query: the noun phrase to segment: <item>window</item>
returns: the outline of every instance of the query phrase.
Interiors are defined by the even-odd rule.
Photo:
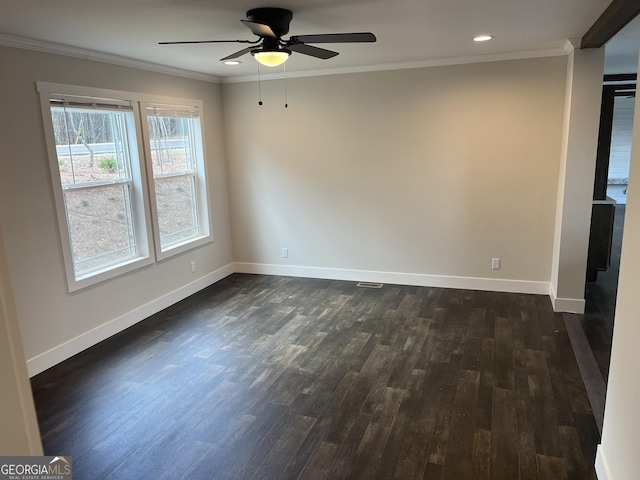
[[[150,101],[146,96],[117,92],[39,83],[56,203],[69,291],[74,291],[169,257],[210,241],[200,102],[188,101],[184,103]]]
[[[146,128],[149,140],[147,144],[150,167],[149,176],[153,178],[154,206],[154,226],[158,234],[156,240],[156,249],[158,257],[163,258],[167,252],[173,252],[193,243],[206,236],[207,232],[203,228],[203,222],[200,197],[206,186],[202,183],[203,157],[199,109],[170,105],[148,104],[144,107],[146,111]]]

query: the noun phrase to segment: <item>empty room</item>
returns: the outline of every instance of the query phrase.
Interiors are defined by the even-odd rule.
[[[640,164],[640,123],[633,130],[615,319],[607,382],[603,380],[583,330],[604,78],[615,82],[628,98],[634,98],[640,40],[640,7],[630,0],[569,0],[565,2],[330,1],[265,3],[209,1],[80,3],[64,0],[51,5],[4,1],[0,25],[2,168],[0,179],[0,312],[1,326],[0,464],[16,471],[19,456],[65,467],[75,479],[341,479],[635,479],[640,469],[634,446],[640,441],[638,327],[640,196],[633,182]]]

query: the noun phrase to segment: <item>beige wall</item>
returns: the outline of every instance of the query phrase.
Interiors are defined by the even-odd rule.
[[[552,268],[556,198],[559,175],[567,58],[558,57],[383,72],[289,79],[287,85],[289,108],[285,110],[283,81],[262,82],[263,106],[259,108],[256,82],[219,85],[61,56],[0,47],[2,105],[0,119],[3,147],[0,157],[0,223],[5,235],[7,261],[27,356],[37,368],[56,358],[60,360],[162,304],[227,273],[236,265],[276,265],[323,268],[333,271],[399,272],[424,277],[426,284],[438,278],[477,278],[475,286],[491,288],[489,281],[503,279],[514,289],[519,282],[549,286]],[[213,242],[212,245],[73,294],[67,293],[49,175],[36,80],[204,100]],[[502,258],[502,270],[490,270],[491,257]],[[281,258],[281,248],[289,247],[290,259]],[[191,274],[190,261],[198,263],[198,273]]]
[[[640,440],[640,412],[638,408],[638,400],[640,396],[640,356],[638,352],[640,341],[640,247],[640,157],[640,121],[634,121],[629,183],[625,217],[622,252],[610,369],[608,380],[606,405],[601,446],[598,453],[598,479],[603,480],[620,480],[640,478],[640,456],[637,451]],[[636,97],[635,116],[639,119],[640,99]]]
[[[241,264],[304,266],[344,270],[410,273],[434,278],[449,277],[539,282],[547,288],[550,280],[565,87],[566,56],[537,59],[294,79],[287,80],[289,108],[284,109],[284,84],[280,79],[261,83],[264,106],[258,107],[258,85],[254,82],[223,85],[225,134],[228,149],[230,201],[235,261]],[[502,258],[502,270],[490,270],[492,256]],[[289,248],[290,258],[281,258],[281,247]],[[492,289],[488,283],[476,285]]]
[[[157,307],[177,299],[189,284],[200,286],[216,277],[216,272],[232,263],[222,131],[220,85],[80,59],[11,48],[0,47],[0,90],[3,96],[0,129],[2,137],[0,188],[0,221],[4,231],[9,270],[24,341],[24,348],[32,373],[81,349],[122,328],[136,319],[136,313],[149,315]],[[214,242],[191,252],[70,295],[67,290],[48,167],[39,98],[36,92],[36,81],[42,81],[180,97],[202,99],[204,103],[211,217]],[[197,272],[192,275],[190,265],[191,260],[197,261]]]
[[[390,272],[414,275],[410,283],[437,284],[440,278],[477,279],[472,288],[495,289],[489,280],[505,280],[504,289],[545,292],[550,280],[566,66],[566,58],[559,57],[383,72],[290,79],[287,83],[289,109],[284,109],[284,84],[281,80],[262,82],[264,106],[257,106],[258,90],[256,82],[220,85],[68,57],[3,47],[0,51],[5,110],[0,117],[0,130],[5,135],[0,182],[0,220],[5,231],[9,268],[31,373],[40,371],[232,271],[234,260],[237,265],[279,265],[331,269],[331,276],[342,271]],[[74,294],[67,293],[35,81],[41,81],[203,99],[205,107],[213,244]],[[502,270],[490,270],[491,257],[502,258]],[[281,259],[281,248],[289,247],[290,259]],[[190,261],[197,261],[198,273],[191,274]],[[224,142],[229,168],[228,194]]]

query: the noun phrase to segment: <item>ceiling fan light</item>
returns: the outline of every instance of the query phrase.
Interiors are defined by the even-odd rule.
[[[289,58],[290,52],[287,50],[275,50],[271,51],[267,50],[262,50],[260,51],[256,51],[252,53],[256,60],[261,64],[268,67],[273,67],[278,66],[282,64]]]
[[[492,36],[494,35],[482,34],[474,37],[473,40],[476,42],[484,42],[492,40],[496,37]]]

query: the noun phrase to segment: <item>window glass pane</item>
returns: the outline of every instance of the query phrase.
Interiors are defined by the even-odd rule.
[[[137,255],[130,195],[130,187],[127,183],[74,190],[66,190],[64,194],[74,266],[76,275],[83,275],[133,258]]]
[[[115,180],[130,180],[130,166],[128,139],[126,133],[126,112],[52,106],[51,110],[58,162],[62,185],[109,182]]]
[[[165,248],[197,236],[199,231],[195,192],[195,178],[189,174],[185,176],[161,178],[155,179],[156,198],[161,247]]]
[[[151,155],[154,176],[176,173],[195,172],[195,162],[194,133],[197,119],[190,117],[166,116],[150,114],[148,119]]]

